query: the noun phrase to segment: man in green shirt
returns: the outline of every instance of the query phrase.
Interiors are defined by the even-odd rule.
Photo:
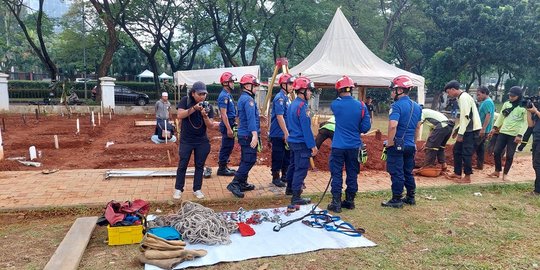
[[[444,154],[446,144],[450,137],[454,126],[454,122],[450,120],[442,113],[431,109],[422,109],[421,123],[427,125],[430,129],[430,133],[423,147],[426,153],[424,164],[424,167],[432,166],[436,166],[436,160],[440,164],[442,169],[446,170],[445,152]]]
[[[481,103],[479,109],[479,114],[482,125],[482,129],[480,131],[480,141],[476,147],[477,164],[476,169],[481,170],[483,169],[484,160],[485,154],[486,134],[490,133],[494,122],[495,104],[489,96],[489,89],[484,86],[480,86],[477,90],[477,101]]]
[[[495,123],[491,134],[498,133],[497,140],[494,147],[495,171],[487,176],[499,178],[502,168],[502,154],[504,149],[506,148],[506,160],[503,175],[503,180],[508,180],[508,173],[511,167],[513,161],[513,157],[517,147],[517,145],[521,143],[523,135],[527,128],[527,110],[520,105],[522,98],[522,89],[518,86],[513,86],[509,92],[509,100],[503,104],[500,115]]]
[[[327,121],[322,123],[318,131],[318,133],[315,140],[317,149],[319,149],[326,139],[330,138],[332,141],[335,129],[335,117],[331,116]]]

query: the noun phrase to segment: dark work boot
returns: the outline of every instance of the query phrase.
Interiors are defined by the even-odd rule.
[[[404,204],[413,205],[415,205],[415,190],[411,190],[413,191],[407,191],[406,197],[403,199],[402,200]]]
[[[341,194],[342,193],[333,193],[332,196],[332,200],[330,204],[327,207],[328,210],[336,213],[340,213],[342,212],[341,207],[342,209]]]
[[[292,190],[291,185],[290,186],[287,182],[285,193],[285,195],[293,195],[293,194]]]
[[[279,171],[272,171],[272,184],[273,184],[278,187],[285,187],[286,185],[286,184],[282,182],[280,178]]]
[[[217,175],[222,176],[234,176],[235,172],[228,169],[226,163],[219,163],[219,166],[217,171]]]
[[[354,202],[356,193],[354,192],[347,192],[345,193],[346,197],[344,201],[342,201],[341,206],[342,208],[351,209],[355,209],[355,204]]]
[[[251,184],[250,185],[247,181],[248,179],[247,175],[246,177],[240,178],[240,187],[242,192],[249,191],[251,191],[255,189],[255,185]]]
[[[244,194],[241,189],[240,180],[238,176],[235,176],[232,181],[232,182],[228,184],[227,189],[235,196],[239,198],[243,198],[244,196]]]
[[[400,195],[393,195],[392,199],[386,202],[383,202],[382,201],[381,206],[386,207],[398,208],[402,208],[403,206],[402,196]]]
[[[302,191],[300,190],[296,191],[292,191],[292,195],[291,202],[292,205],[305,205],[311,203],[311,199],[309,198],[301,198]]]
[[[281,172],[281,180],[284,184],[288,184],[286,183],[288,182],[286,177],[287,173],[288,170],[286,169],[282,169]]]

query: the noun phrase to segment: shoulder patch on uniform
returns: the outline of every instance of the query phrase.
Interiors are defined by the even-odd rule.
[[[249,104],[250,106],[254,106],[254,101],[250,101]]]
[[[225,99],[224,102],[226,105],[229,101],[229,99]]]
[[[278,102],[280,105],[283,105],[283,100],[284,99],[280,98],[279,97]]]

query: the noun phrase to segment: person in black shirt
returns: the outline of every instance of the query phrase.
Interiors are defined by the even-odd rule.
[[[540,196],[540,113],[534,104],[530,108],[526,108],[528,112],[527,117],[528,126],[532,128],[532,132],[534,140],[532,146],[532,153],[533,157],[532,159],[533,163],[533,167],[535,171],[535,177],[534,190],[529,194],[536,196]]]
[[[173,199],[180,199],[184,188],[186,171],[192,152],[194,153],[195,163],[195,169],[193,187],[194,195],[199,199],[203,199],[205,195],[201,192],[204,166],[207,157],[210,152],[210,145],[207,133],[207,128],[217,128],[217,123],[214,123],[212,119],[214,115],[212,108],[205,100],[208,94],[206,86],[203,82],[198,81],[194,83],[192,88],[187,96],[182,98],[177,105],[178,113],[177,117],[181,122],[181,128],[179,150],[179,162],[176,175],[175,191],[173,195]]]
[[[370,120],[371,124],[373,123],[374,115],[374,108],[373,101],[372,97],[368,96],[367,95],[365,105],[366,105],[370,115]]]

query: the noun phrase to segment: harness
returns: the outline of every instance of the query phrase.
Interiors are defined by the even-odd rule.
[[[313,213],[310,217],[314,221],[306,220],[302,220],[302,223],[307,226],[314,228],[321,228],[327,231],[341,233],[353,237],[361,237],[364,232],[365,234],[365,229],[361,228],[356,228],[351,224],[347,222],[338,222],[342,219],[338,216],[333,216],[329,215],[327,210],[313,212]]]

